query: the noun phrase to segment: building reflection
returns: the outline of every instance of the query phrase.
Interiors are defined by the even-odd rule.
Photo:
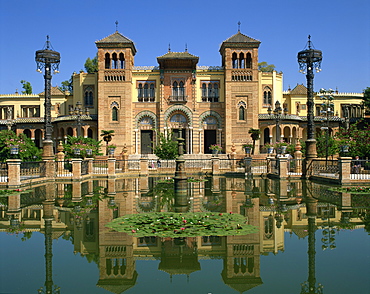
[[[239,213],[245,216],[249,224],[259,228],[259,232],[243,236],[203,236],[176,239],[153,237],[137,238],[124,233],[114,232],[104,225],[118,217],[135,213],[173,210],[175,193],[164,184],[158,184],[158,178],[135,178],[100,180],[82,182],[60,183],[36,186],[30,191],[20,192],[3,199],[0,216],[0,230],[12,233],[21,233],[26,237],[35,230],[45,234],[46,289],[54,289],[52,275],[52,240],[62,237],[72,242],[75,252],[96,263],[99,268],[99,279],[96,285],[113,293],[121,293],[135,286],[139,274],[136,270],[136,260],[160,260],[158,269],[167,273],[170,278],[174,275],[185,275],[190,279],[192,273],[201,270],[201,260],[210,259],[223,259],[223,268],[220,274],[224,283],[236,291],[241,293],[263,284],[260,266],[260,255],[277,254],[284,251],[284,232],[296,235],[300,238],[308,237],[309,247],[308,289],[316,287],[315,268],[314,236],[317,229],[324,231],[329,227],[329,232],[344,225],[355,227],[363,226],[360,217],[365,208],[358,200],[350,194],[328,191],[327,186],[299,181],[276,181],[268,179],[249,179],[216,177],[208,178],[203,182],[189,182],[186,210],[194,212],[228,212]],[[323,249],[329,248],[334,249],[332,236],[326,239],[332,244],[327,244],[323,235]]]

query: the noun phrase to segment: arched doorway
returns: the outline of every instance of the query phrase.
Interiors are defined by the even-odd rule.
[[[147,116],[143,116],[139,122],[140,136],[140,150],[141,154],[152,154],[153,152],[153,140],[154,138],[153,133],[154,123],[151,117]]]
[[[190,153],[189,150],[189,146],[188,141],[189,143],[188,132],[188,123],[187,119],[183,113],[177,112],[171,116],[169,121],[169,125],[172,133],[172,136],[173,140],[177,140],[180,136],[184,139],[184,144],[185,148],[184,149],[184,153]]]
[[[203,123],[204,135],[204,144],[203,148],[204,148],[203,152],[206,154],[213,153],[211,152],[213,151],[208,148],[212,145],[217,144],[217,127],[218,123],[216,118],[213,116],[209,116],[204,119]]]

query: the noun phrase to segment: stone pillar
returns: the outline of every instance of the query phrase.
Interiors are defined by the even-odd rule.
[[[279,178],[282,179],[286,179],[288,176],[288,161],[286,157],[279,157],[277,159],[279,163]]]
[[[42,142],[43,146],[42,145],[43,150],[42,159],[45,160],[50,159],[48,160],[53,160],[54,158],[53,141],[51,140],[45,140]]]
[[[72,163],[72,180],[81,180],[81,167],[82,159],[78,158],[76,159],[71,159]]]
[[[114,158],[108,158],[108,177],[115,177],[116,173],[115,175],[115,169],[116,159]]]
[[[350,182],[351,164],[352,157],[341,157],[339,159],[338,157],[339,173],[339,180],[341,184]]]
[[[127,172],[128,170],[128,156],[129,158],[128,154],[124,153],[123,155],[122,153],[122,158],[123,162],[122,167],[122,172]]]
[[[12,188],[20,186],[21,184],[20,172],[21,164],[22,161],[19,159],[9,159],[7,160],[6,160],[8,168],[8,188]]]
[[[299,140],[297,140],[297,143],[295,147],[294,157],[295,161],[294,173],[302,173],[302,155],[301,148],[302,148],[300,144]]]
[[[51,160],[50,159],[46,160],[43,160],[43,162],[45,165],[44,173],[43,176],[54,179],[56,175],[55,160]]]
[[[232,143],[230,156],[231,162],[231,171],[234,171],[232,172],[236,171],[236,162],[235,158],[236,152],[235,153],[236,149],[235,145],[236,144]]]
[[[63,173],[64,169],[64,163],[65,157],[64,150],[61,140],[58,146],[57,161],[57,173]]]
[[[81,182],[77,181],[79,182],[75,181],[77,182],[72,183],[72,202],[81,202],[82,198],[82,191]]]
[[[140,158],[140,169],[139,176],[147,176],[149,174],[148,171],[148,165],[149,163],[147,158]]]
[[[215,175],[220,174],[220,170],[219,165],[220,165],[220,161],[219,157],[212,157],[212,174]]]

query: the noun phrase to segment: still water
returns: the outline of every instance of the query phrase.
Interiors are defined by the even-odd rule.
[[[38,289],[60,289],[60,293],[206,293],[219,294],[228,293],[370,293],[369,222],[370,195],[350,194],[335,192],[329,186],[299,181],[278,181],[267,179],[250,180],[234,178],[215,177],[199,183],[189,183],[188,211],[239,213],[247,217],[248,223],[257,227],[260,232],[244,236],[198,237],[178,239],[153,237],[139,238],[112,231],[104,226],[110,221],[125,214],[173,210],[174,193],[168,184],[159,183],[160,178],[136,178],[78,183],[53,183],[1,198],[0,233],[1,254],[0,273],[0,293],[38,293]],[[310,292],[305,285],[316,288]]]

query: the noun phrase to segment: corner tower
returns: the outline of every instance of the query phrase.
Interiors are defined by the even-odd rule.
[[[121,148],[124,144],[131,145],[131,141],[130,134],[132,134],[132,102],[131,92],[132,72],[134,64],[134,57],[136,53],[135,43],[117,31],[111,35],[95,42],[98,49],[98,131],[100,135],[101,130],[115,130],[115,135],[111,142]]]
[[[230,150],[232,143],[234,143],[238,150],[245,143],[252,141],[248,132],[250,128],[258,128],[258,108],[259,86],[258,63],[258,49],[261,42],[245,35],[238,31],[238,33],[230,37],[222,43],[219,51],[222,57],[222,63],[225,73],[225,124],[226,146],[226,151]]]

